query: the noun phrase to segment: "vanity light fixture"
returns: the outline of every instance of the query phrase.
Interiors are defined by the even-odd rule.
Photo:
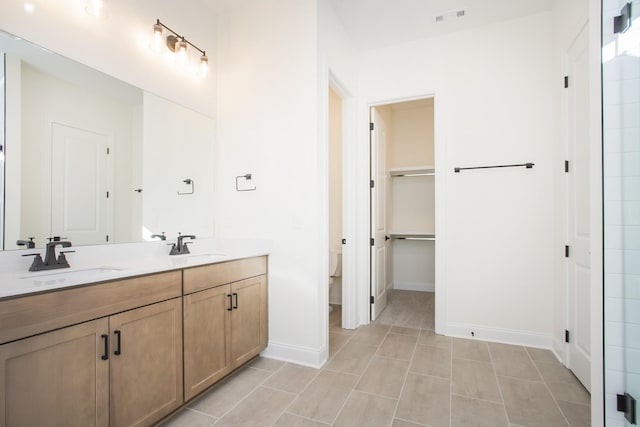
[[[152,47],[157,53],[161,50],[163,34],[163,30],[165,29],[170,33],[166,38],[166,46],[170,51],[175,53],[178,63],[182,65],[186,64],[188,56],[188,46],[191,46],[201,54],[200,59],[200,73],[203,78],[208,74],[208,58],[205,51],[201,49],[189,41],[184,37],[165,25],[158,19],[157,20],[153,27],[153,34]]]
[[[95,17],[98,18],[101,16],[104,8],[104,0],[85,0],[85,9],[86,13]]]
[[[34,3],[27,2],[23,4],[24,11],[27,13],[31,14],[35,13],[36,7]]]

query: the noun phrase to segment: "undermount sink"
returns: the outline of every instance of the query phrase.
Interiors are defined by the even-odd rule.
[[[227,254],[221,253],[208,253],[204,254],[198,254],[176,255],[171,257],[172,261],[177,265],[183,265],[191,263],[200,262],[216,261],[222,258],[227,257]]]
[[[100,280],[102,277],[125,270],[117,267],[102,267],[88,268],[84,269],[65,271],[57,270],[50,272],[42,272],[20,277],[20,279],[33,281],[37,285],[63,283],[69,281],[93,281]]]

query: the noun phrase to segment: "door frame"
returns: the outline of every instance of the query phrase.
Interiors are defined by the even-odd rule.
[[[355,154],[355,139],[356,131],[355,127],[356,101],[347,87],[333,71],[328,69],[328,84],[342,100],[342,235],[347,243],[342,245],[342,274],[341,278],[342,290],[342,328],[349,329],[355,329],[358,325],[356,311],[352,309],[357,301],[354,284],[356,280],[356,258],[355,231],[357,227],[356,205],[352,202],[356,199],[356,186],[357,180],[355,168],[351,167]],[[327,239],[325,254],[328,257],[330,247]],[[328,281],[328,263],[326,276]]]
[[[444,189],[445,173],[438,174],[438,170],[444,171],[446,155],[445,147],[440,138],[438,131],[440,122],[437,93],[434,91],[405,97],[382,99],[366,103],[366,144],[362,141],[362,145],[366,145],[366,158],[367,168],[370,168],[370,146],[369,113],[371,108],[385,105],[434,98],[434,166],[436,170],[435,181],[435,232],[436,236],[435,255],[435,301],[434,328],[436,333],[446,335],[447,331],[446,324],[446,289],[444,275],[444,244],[437,242],[446,242],[445,217],[442,212],[445,205],[445,194]],[[362,303],[367,304],[367,315],[370,305],[369,301],[372,281],[371,272],[370,248],[368,244],[366,254],[368,261],[364,272],[366,279],[366,293],[362,290],[358,296]],[[366,202],[366,213],[368,218],[366,222],[367,230],[367,242],[370,237],[371,221],[370,189],[367,187],[368,195]],[[369,172],[368,179],[376,175],[373,170]],[[363,324],[370,324],[370,317]]]
[[[571,141],[575,136],[572,127],[576,127],[571,123],[575,116],[575,112],[572,113],[572,86],[563,90],[562,103],[564,122],[563,128],[564,144],[564,154],[569,163],[568,173],[566,173],[564,214],[565,225],[564,235],[566,244],[570,246],[569,257],[565,257],[564,274],[564,296],[565,300],[564,309],[565,330],[569,330],[570,336],[569,342],[565,342],[563,348],[563,361],[566,367],[571,370],[582,383],[590,391],[591,387],[590,372],[582,373],[588,378],[581,378],[574,369],[580,364],[571,359],[572,354],[571,347],[577,345],[576,322],[577,309],[576,304],[577,283],[575,273],[571,274],[571,269],[575,267],[575,262],[571,250],[574,245],[573,227],[575,207],[570,205],[575,201],[576,193],[573,188],[579,185],[586,186],[587,193],[592,197],[592,183],[579,181],[575,175],[576,165],[575,153],[577,152],[580,141]],[[572,73],[571,66],[571,52],[579,41],[583,37],[585,54],[590,56],[589,45],[589,24],[587,20],[580,28],[576,35],[564,52],[562,58],[564,74],[571,80]],[[590,138],[581,142],[586,145],[581,149],[588,151],[589,157],[589,163],[587,167],[591,168]],[[593,227],[590,227],[589,243],[593,238]],[[591,312],[591,307],[582,307],[582,309]],[[591,323],[588,327],[591,331],[593,320],[590,316]],[[592,282],[591,264],[589,278]],[[588,358],[591,364],[591,351]],[[590,282],[589,292],[593,286]],[[587,125],[587,131],[591,130]]]

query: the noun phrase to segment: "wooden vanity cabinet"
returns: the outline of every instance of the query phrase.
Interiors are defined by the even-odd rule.
[[[170,300],[114,315],[109,318],[111,352],[110,357],[110,426],[149,426],[183,404],[182,354],[182,302],[180,297]]]
[[[231,339],[232,369],[238,367],[257,355],[266,347],[267,335],[267,324],[266,320],[267,308],[266,296],[267,292],[267,282],[265,274],[231,284],[230,288],[233,312],[231,310]]]
[[[0,346],[0,426],[96,426],[105,427],[109,425],[109,360],[105,358],[105,340],[109,333],[108,318],[93,321],[47,333]]]
[[[192,398],[238,367],[257,355],[267,346],[267,295],[266,256],[200,267],[184,270],[183,277],[183,284],[185,295],[183,299],[184,325],[184,376],[185,400]]]
[[[258,354],[267,345],[267,260],[265,256],[125,279],[10,299],[0,300],[0,427],[43,425],[50,426],[150,426]]]
[[[2,326],[4,336],[13,336],[20,330],[39,331],[50,325],[70,324],[68,318],[79,324],[16,340],[0,345],[0,427],[27,426],[149,426],[183,404],[182,359],[182,308],[180,272],[169,272],[14,299],[0,301],[0,318],[11,320]],[[23,322],[14,321],[19,315]],[[95,312],[103,315],[96,319]]]

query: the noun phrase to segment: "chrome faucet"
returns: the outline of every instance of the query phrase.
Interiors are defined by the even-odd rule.
[[[179,232],[177,239],[177,243],[173,244],[169,255],[177,255],[190,254],[190,252],[187,245],[192,242],[184,242],[183,240],[187,238],[190,239],[196,239],[196,235],[182,235]]]
[[[35,257],[28,271],[39,271],[63,268],[69,268],[70,266],[66,258],[65,253],[74,252],[76,251],[60,251],[60,252],[56,259],[56,246],[60,246],[64,248],[73,246],[71,242],[53,238],[50,242],[46,244],[44,262],[42,259],[41,255],[37,253],[35,254],[27,254],[22,256],[33,256]]]
[[[162,234],[153,234],[150,236],[152,240],[154,238],[158,238],[162,241],[166,240],[165,232],[162,232]]]

